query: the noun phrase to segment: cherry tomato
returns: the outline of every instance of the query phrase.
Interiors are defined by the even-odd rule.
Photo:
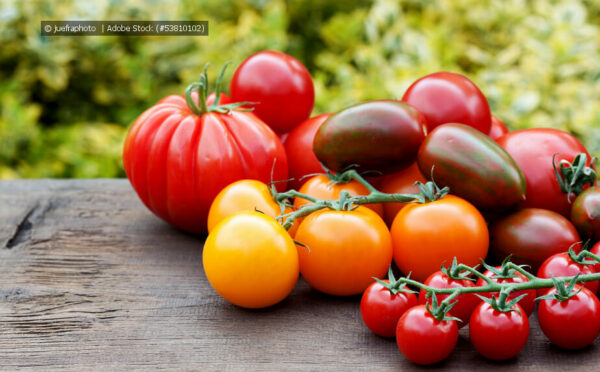
[[[455,320],[447,320],[441,321],[436,319],[429,313],[424,305],[419,305],[410,309],[404,313],[398,322],[396,330],[396,339],[398,347],[404,356],[412,362],[424,365],[433,364],[441,361],[445,359],[451,354],[455,347],[458,340],[458,327]]]
[[[548,128],[533,128],[529,129],[519,130],[506,134],[497,140],[498,144],[506,150],[517,163],[525,176],[527,187],[527,198],[522,204],[522,208],[539,208],[552,210],[566,217],[570,217],[571,204],[569,202],[568,195],[562,191],[555,174],[553,163],[553,157],[556,165],[563,159],[572,162],[578,153],[585,153],[590,160],[591,157],[583,145],[572,135],[560,130]]]
[[[505,360],[516,356],[524,347],[528,339],[530,328],[528,318],[523,308],[518,303],[512,307],[513,311],[504,312],[493,309],[489,303],[481,302],[479,306],[474,310],[471,316],[469,332],[471,342],[478,352],[486,358],[494,360]]]
[[[412,84],[405,93],[401,100],[413,106],[425,116],[428,130],[432,130],[438,126],[447,123],[461,123],[473,127],[486,134],[490,132],[491,120],[491,112],[486,98],[476,85],[463,75],[447,72],[437,72],[421,78]]]
[[[354,180],[348,183],[342,184],[334,184],[326,175],[315,175],[306,181],[298,191],[302,193],[317,198],[327,200],[332,200],[339,199],[342,191],[347,191],[351,196],[362,195],[368,195],[369,191],[365,186]],[[378,204],[365,204],[364,206],[376,212],[378,215],[383,216],[383,208],[381,204],[377,203]],[[302,198],[295,198],[294,205],[297,209],[298,208],[311,202]]]
[[[486,257],[489,241],[486,223],[479,211],[472,205],[466,201],[453,195],[448,195],[439,200],[423,204],[412,203],[402,208],[395,218],[391,228],[392,239],[394,248],[394,262],[405,274],[412,273],[411,277],[422,282],[430,275],[439,269],[442,264],[450,264],[455,256],[460,263],[472,266],[479,264],[481,259]]]
[[[254,106],[254,113],[271,127],[276,133],[285,133],[290,131],[296,126],[309,117],[314,105],[314,86],[310,74],[303,64],[291,56],[277,51],[261,51],[247,58],[237,69],[232,78],[230,88],[231,97],[234,102],[250,101],[258,103]]]
[[[257,212],[240,212],[226,218],[217,225],[207,237],[203,250],[203,265],[207,279],[218,294],[235,305],[247,308],[262,308],[276,304],[289,295],[298,279],[299,269],[298,255],[294,242],[285,229],[272,218]]]
[[[493,115],[492,114],[490,132],[489,130],[488,136],[495,140],[496,140],[504,135],[509,132],[509,131],[505,124],[495,116]]]
[[[394,337],[398,321],[404,312],[417,305],[417,298],[415,294],[410,292],[399,292],[394,294],[387,288],[377,282],[373,282],[364,292],[361,299],[360,310],[362,318],[365,324],[371,331],[380,336],[385,337]],[[389,279],[383,281],[389,284]]]
[[[538,278],[550,278],[552,276],[556,277],[569,276],[573,276],[579,273],[582,275],[592,274],[596,272],[594,268],[595,265],[583,265],[576,262],[571,259],[568,253],[564,252],[562,253],[554,254],[543,262],[537,274]],[[597,293],[599,285],[599,281],[589,281],[584,283],[584,286],[593,293]],[[538,289],[538,296],[542,296],[548,289]]]
[[[582,348],[592,343],[598,336],[600,332],[600,303],[596,296],[585,287],[580,292],[567,300],[560,302],[555,299],[545,299],[540,301],[537,314],[540,327],[545,335],[551,342],[560,347],[573,350]],[[557,289],[552,288],[546,294],[555,294]]]
[[[285,141],[284,145],[288,158],[289,176],[294,179],[289,182],[289,188],[298,189],[307,179],[300,179],[306,175],[316,173],[322,173],[323,169],[313,150],[313,143],[315,135],[320,126],[331,114],[323,114],[304,121],[290,132]]]
[[[516,263],[530,265],[534,273],[544,260],[554,254],[567,251],[573,245],[581,240],[574,226],[564,217],[554,212],[547,210],[530,208],[516,212],[497,221],[490,228],[490,244],[493,255],[500,259],[504,259],[507,255],[512,255],[511,260]]]
[[[411,166],[403,170],[384,177],[381,186],[380,190],[385,193],[419,193],[419,188],[414,183],[418,181],[424,183],[428,182],[423,176],[420,171],[417,163],[413,163]],[[384,218],[389,227],[390,226],[398,212],[409,203],[383,203]]]
[[[471,314],[475,308],[481,301],[475,294],[469,293],[460,295],[455,299],[456,303],[452,308],[451,311],[453,315],[461,320],[461,322],[457,322],[458,327],[461,328],[468,324]],[[436,288],[446,288],[469,287],[474,287],[475,285],[472,281],[465,279],[451,279],[443,271],[437,271],[428,277],[424,284]],[[421,290],[419,294],[419,304],[432,303],[431,299],[427,300],[425,291]],[[436,296],[439,303],[449,296],[441,294]]]
[[[518,303],[529,317],[532,313],[535,306],[536,290],[534,289],[528,290],[512,291],[509,295],[509,300],[517,297],[526,294]],[[484,275],[496,283],[502,283],[506,284],[513,283],[523,283],[529,280],[522,274],[516,271],[512,271],[509,277],[499,277],[493,272],[489,270],[485,270]],[[500,292],[483,292],[479,295],[490,298],[494,295],[497,299]],[[475,285],[479,287],[486,285],[486,281],[481,278],[480,277]],[[501,270],[500,265],[495,269]]]
[[[598,256],[600,256],[600,242],[597,242],[589,251],[594,254]],[[596,272],[600,272],[600,263],[595,265],[594,266],[594,271]]]
[[[280,206],[275,202],[267,185],[262,182],[254,180],[241,180],[233,183],[224,188],[216,197],[210,207],[207,222],[208,230],[209,234],[215,226],[225,218],[235,213],[242,211],[259,211],[272,218],[276,218],[282,214]],[[293,238],[297,225],[298,224],[294,224],[288,231]],[[285,208],[284,214],[291,213],[291,208]],[[279,219],[280,224],[284,222],[284,219]]]
[[[304,218],[300,224],[296,233],[295,239],[308,247],[298,247],[300,262],[300,270],[304,279],[314,288],[324,293],[341,296],[361,294],[373,281],[373,277],[382,277],[386,274],[392,260],[392,249],[390,233],[382,219],[374,212],[367,208],[361,206],[352,211],[340,211],[325,209],[313,213]]]
[[[571,220],[580,233],[585,237],[590,239],[595,242],[600,240],[600,186],[594,186],[587,189],[576,198],[573,204],[571,212]]]

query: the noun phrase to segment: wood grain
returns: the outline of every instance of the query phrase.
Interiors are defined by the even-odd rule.
[[[18,180],[0,182],[0,367],[4,370],[28,369],[45,370],[140,370],[151,369],[186,370],[414,370],[422,368],[407,362],[397,349],[394,341],[380,338],[370,333],[360,321],[359,297],[335,298],[313,291],[301,279],[290,297],[270,309],[249,311],[228,304],[211,289],[203,272],[201,258],[203,239],[177,231],[153,216],[139,201],[126,180]],[[469,370],[502,367],[518,370],[539,371],[573,369],[597,369],[599,364],[598,343],[579,352],[566,352],[548,344],[532,315],[532,331],[526,349],[515,359],[502,363],[490,362],[479,356],[469,344],[467,329],[463,329],[456,351],[447,361],[433,367],[438,369]]]

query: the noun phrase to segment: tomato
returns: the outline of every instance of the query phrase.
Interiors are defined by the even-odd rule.
[[[593,293],[584,287],[581,291],[572,297],[562,302],[555,299],[545,299],[540,301],[537,314],[540,327],[548,339],[554,344],[560,347],[573,350],[582,348],[592,343],[598,336],[600,332],[600,302]],[[556,289],[552,288],[546,293],[551,294],[556,294]]]
[[[578,153],[585,153],[588,159],[591,158],[584,146],[574,137],[570,134],[560,130],[548,128],[532,128],[511,132],[496,140],[514,159],[524,174],[527,186],[527,198],[522,205],[523,208],[539,208],[551,210],[570,218],[571,205],[568,199],[568,195],[562,191],[555,174],[552,157],[557,166],[562,159],[572,162]]]
[[[330,116],[320,127],[315,136],[313,146],[314,152],[319,160],[330,169],[336,172],[340,171],[352,165],[358,165],[358,171],[375,171],[385,173],[391,173],[405,168],[412,164],[416,159],[418,149],[426,134],[426,125],[424,117],[419,112],[409,105],[401,102],[389,100],[378,100],[354,105]]]
[[[538,278],[550,278],[552,276],[556,277],[569,276],[573,276],[579,273],[582,275],[591,274],[595,273],[594,265],[585,265],[577,263],[571,259],[568,253],[564,252],[555,254],[545,260],[540,267],[537,274]],[[599,285],[599,281],[589,281],[584,283],[584,286],[593,293],[597,293]],[[538,289],[538,296],[543,296],[548,289]]]
[[[513,208],[525,199],[526,186],[524,177],[514,160],[494,141],[486,135],[466,125],[450,123],[438,127],[429,134],[419,149],[418,164],[421,172],[430,179],[433,167],[433,178],[440,187],[449,185],[451,193],[465,199],[475,205],[478,209],[491,211],[506,210]]]
[[[289,188],[298,189],[307,179],[300,179],[306,175],[316,173],[323,173],[324,171],[313,150],[313,143],[315,135],[320,126],[331,114],[323,114],[306,120],[292,130],[287,137],[284,144],[288,160],[289,172],[289,177],[294,179],[289,182]]]
[[[466,201],[453,195],[448,195],[439,200],[423,204],[411,203],[400,210],[393,222],[391,230],[394,252],[393,259],[395,263],[405,274],[412,273],[411,277],[422,282],[431,274],[438,270],[443,263],[450,264],[455,256],[459,262],[471,266],[479,264],[481,259],[485,259],[488,249],[488,232],[485,220],[476,208]]]
[[[334,184],[326,175],[317,175],[309,178],[300,189],[299,192],[313,197],[325,200],[335,200],[340,198],[342,191],[346,191],[351,195],[368,195],[369,191],[367,188],[357,181],[353,180],[351,182],[343,184]],[[378,203],[374,204],[369,204],[363,205],[379,214],[377,215],[383,216],[383,208],[381,204]],[[311,202],[302,198],[295,198],[294,205],[297,209],[298,208]]]
[[[496,117],[497,116],[492,115],[490,131],[489,130],[488,136],[494,140],[496,140],[501,137],[505,134],[509,132],[509,130],[503,122]]]
[[[589,248],[590,253],[592,253],[598,256],[600,256],[600,242],[597,242],[590,250]],[[594,271],[596,272],[600,272],[600,263],[594,265]]]
[[[298,279],[299,269],[298,255],[294,242],[282,226],[269,216],[256,212],[240,212],[226,218],[215,226],[207,238],[203,250],[203,265],[207,279],[218,294],[235,305],[247,308],[262,308],[276,304],[289,295]]]
[[[481,301],[474,293],[460,294],[455,300],[456,304],[452,307],[451,311],[453,315],[461,320],[461,322],[457,322],[458,327],[461,328],[468,324],[472,312]],[[466,279],[451,279],[443,271],[437,271],[428,277],[424,284],[436,288],[446,288],[469,287],[474,287],[474,283],[470,280]],[[419,303],[422,304],[429,302],[431,307],[431,299],[426,299],[426,291],[421,290],[419,294]],[[448,295],[439,294],[437,298],[438,303],[444,300]]]
[[[404,312],[417,305],[417,298],[415,294],[410,292],[399,292],[395,294],[378,282],[373,282],[365,291],[362,296],[360,306],[361,316],[365,324],[371,331],[380,336],[385,337],[394,337],[398,321]],[[383,281],[389,284],[389,279]]]
[[[124,145],[123,160],[125,171],[134,189],[144,204],[156,215],[180,229],[195,233],[205,233],[207,229],[207,218],[210,205],[221,189],[233,182],[242,179],[255,179],[265,182],[287,179],[287,160],[284,148],[276,134],[264,123],[251,113],[233,110],[225,115],[215,111],[202,113],[202,109],[194,105],[189,108],[184,97],[172,95],[166,98],[143,113],[130,128]],[[277,185],[283,190],[286,182]]]
[[[573,245],[581,240],[575,228],[566,218],[552,211],[531,208],[518,211],[499,220],[490,226],[490,246],[492,254],[501,260],[512,254],[511,261],[516,263],[530,265],[533,271],[537,270],[544,260],[554,254],[567,251]]]
[[[571,220],[582,236],[590,239],[595,242],[600,240],[600,186],[594,186],[587,189],[576,198],[571,209]]]
[[[445,320],[441,321],[436,319],[429,313],[424,305],[419,305],[410,309],[404,313],[398,322],[396,330],[396,340],[399,349],[406,358],[415,363],[425,365],[437,363],[445,359],[451,354],[455,347],[458,340],[458,328],[455,320]]]
[[[270,217],[276,218],[282,215],[280,206],[273,198],[267,185],[262,182],[254,180],[241,180],[233,183],[224,188],[215,198],[209,210],[207,225],[209,234],[220,221],[233,214],[242,211],[256,211],[261,212]],[[295,223],[289,231],[290,234],[293,238],[296,227]],[[284,214],[291,213],[291,208],[285,208]],[[283,223],[285,220],[280,218],[278,222]]]
[[[231,97],[234,102],[250,101],[258,103],[253,105],[255,114],[264,121],[277,133],[285,133],[290,131],[296,126],[309,117],[314,105],[314,87],[310,73],[300,61],[284,53],[273,51],[261,51],[247,58],[236,70],[231,80],[230,91]]]
[[[414,164],[403,170],[383,177],[383,179],[380,190],[385,193],[417,193],[421,190],[414,183],[418,181],[426,184],[426,180],[421,173],[416,162]],[[386,223],[390,226],[398,212],[409,203],[383,203],[384,216]]]
[[[528,339],[530,328],[528,318],[523,308],[518,303],[512,307],[513,311],[504,312],[493,309],[490,304],[481,301],[481,304],[476,308],[471,316],[469,332],[471,342],[478,352],[486,358],[494,360],[505,360],[516,356],[524,347]]]
[[[525,294],[526,296],[521,299],[518,303],[529,317],[532,314],[535,307],[536,291],[535,289],[528,290],[512,291],[509,295],[508,301]],[[490,270],[485,270],[484,275],[496,283],[502,283],[506,284],[513,283],[523,283],[529,280],[522,274],[514,270],[510,270],[509,274],[505,276],[499,275]],[[479,295],[489,298],[493,296],[497,298],[499,297],[499,292],[483,292]],[[479,287],[484,286],[488,283],[480,277],[475,285]],[[499,266],[494,268],[501,272],[501,267]]]
[[[401,100],[413,106],[426,117],[428,131],[432,130],[440,125],[447,123],[461,123],[472,127],[485,134],[489,133],[491,124],[491,112],[486,98],[476,85],[463,75],[447,72],[437,72],[421,78],[412,84],[405,93]]]
[[[382,219],[374,212],[362,206],[352,211],[340,211],[325,209],[313,213],[304,218],[300,224],[296,233],[295,239],[309,248],[298,247],[300,262],[300,272],[310,286],[322,292],[333,295],[344,296],[360,294],[373,282],[373,277],[381,277],[386,274],[392,259],[392,249],[390,233]]]

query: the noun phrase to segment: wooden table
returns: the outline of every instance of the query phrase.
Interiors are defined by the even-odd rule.
[[[201,258],[203,238],[189,235],[172,228],[145,209],[126,180],[17,180],[0,182],[0,368],[11,370],[22,368],[82,370],[113,370],[158,368],[192,370],[377,370],[421,369],[406,360],[399,352],[394,341],[375,336],[361,323],[358,297],[338,298],[320,294],[300,280],[290,297],[272,308],[252,312],[227,303],[210,288],[203,271]],[[463,370],[502,367],[524,370],[600,369],[598,343],[579,352],[567,352],[550,345],[541,332],[534,315],[530,318],[532,327],[528,345],[516,359],[502,363],[490,362],[479,356],[469,344],[467,330],[463,328],[455,353],[446,361],[434,367]]]

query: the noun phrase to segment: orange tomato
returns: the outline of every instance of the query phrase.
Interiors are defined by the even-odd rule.
[[[304,194],[317,198],[327,200],[332,200],[339,199],[342,191],[346,191],[351,195],[369,195],[369,190],[357,181],[353,180],[351,182],[344,184],[333,184],[327,176],[323,175],[317,175],[308,179],[298,191]],[[376,212],[378,215],[383,216],[383,208],[381,204],[377,203],[378,204],[366,204],[364,206]],[[300,198],[295,198],[294,205],[297,208],[310,203],[308,200]]]
[[[403,170],[384,177],[380,190],[385,193],[418,193],[419,189],[415,184],[416,181],[424,183],[428,182],[423,176],[420,171],[417,163],[416,162],[409,167]],[[384,214],[384,218],[389,227],[391,225],[394,219],[397,214],[403,207],[410,203],[383,203]]]
[[[333,295],[343,296],[360,294],[374,281],[373,277],[381,278],[386,274],[392,259],[392,244],[389,231],[381,217],[371,210],[362,206],[352,211],[339,211],[324,209],[313,213],[304,218],[296,233],[296,240],[309,248],[297,246],[300,263],[300,271],[305,280],[314,288],[322,292]]]
[[[485,220],[477,209],[464,199],[452,195],[448,195],[439,200],[423,204],[416,204],[412,203],[402,208],[393,221],[391,232],[393,244],[393,260],[404,274],[412,273],[410,277],[422,282],[431,274],[439,269],[442,264],[450,265],[455,256],[460,263],[472,266],[480,264],[480,260],[486,257],[489,244],[489,235]]]
[[[279,205],[273,198],[268,187],[265,183],[255,180],[246,179],[234,182],[224,188],[216,197],[211,205],[208,216],[207,224],[209,234],[215,226],[226,217],[241,211],[259,211],[270,217],[277,219],[281,214],[281,209]],[[288,231],[293,238],[297,225],[296,222]],[[284,214],[292,212],[292,208],[285,208]],[[278,221],[283,224],[283,219],[279,218]]]
[[[247,308],[262,308],[276,304],[289,295],[298,279],[299,269],[298,252],[292,239],[282,226],[270,217],[258,212],[240,212],[226,218],[214,227],[207,237],[203,250],[203,266],[208,281],[218,294],[235,305]]]

